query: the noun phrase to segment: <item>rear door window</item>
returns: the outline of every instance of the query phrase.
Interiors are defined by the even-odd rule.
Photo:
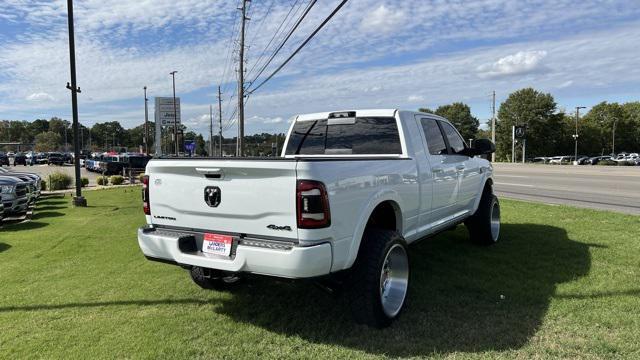
[[[392,117],[357,117],[353,123],[327,125],[327,119],[311,121],[299,121],[294,125],[285,154],[290,155],[330,155],[343,154],[347,155],[370,154],[402,154],[399,134],[396,119]]]

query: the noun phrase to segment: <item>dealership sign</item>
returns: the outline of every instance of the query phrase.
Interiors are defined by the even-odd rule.
[[[155,97],[155,121],[162,126],[173,126],[175,121],[179,124],[181,123],[180,98],[175,99],[176,103],[174,108],[174,102],[172,97]]]

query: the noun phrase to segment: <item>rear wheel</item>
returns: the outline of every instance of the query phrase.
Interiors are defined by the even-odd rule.
[[[195,284],[204,289],[223,290],[230,290],[236,286],[241,282],[241,277],[236,274],[230,274],[217,270],[193,266],[190,270],[190,275]]]
[[[479,206],[475,214],[465,221],[465,224],[468,229],[471,240],[475,243],[481,245],[490,245],[494,244],[498,241],[500,232],[500,206],[498,198],[493,194],[490,188],[486,188],[482,195]]]
[[[406,244],[401,235],[394,231],[383,229],[372,229],[365,232],[360,250],[352,271],[347,293],[352,314],[356,322],[378,328],[388,327],[392,321],[398,317],[403,309],[408,290],[409,276],[409,262]]]

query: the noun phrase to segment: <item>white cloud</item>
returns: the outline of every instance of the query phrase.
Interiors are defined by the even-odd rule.
[[[491,64],[483,64],[477,68],[478,74],[480,77],[487,78],[496,78],[515,75],[522,75],[538,71],[542,68],[542,60],[546,57],[547,53],[546,51],[520,51],[514,54],[506,56]]]
[[[379,6],[374,10],[369,13],[362,19],[360,28],[366,32],[376,32],[387,33],[391,32],[401,24],[405,18],[403,11],[395,9],[390,9],[383,4]]]
[[[573,80],[569,80],[567,81],[566,81],[557,86],[557,88],[561,89],[566,88],[572,85],[574,82]]]
[[[410,95],[409,97],[408,95],[407,101],[411,103],[418,103],[424,101],[424,96],[418,95]]]
[[[257,116],[253,116],[248,119],[248,122],[258,123],[265,124],[278,124],[283,122],[285,120],[281,117],[267,117]]]
[[[46,101],[51,101],[55,100],[52,96],[45,92],[38,92],[30,94],[26,98],[26,100],[31,101],[39,102]]]

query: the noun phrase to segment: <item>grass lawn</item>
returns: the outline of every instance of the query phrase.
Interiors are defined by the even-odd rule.
[[[640,358],[640,217],[566,207],[502,200],[503,225],[500,244],[485,249],[470,244],[464,226],[417,245],[411,249],[412,277],[407,309],[397,323],[387,330],[375,330],[352,324],[344,298],[329,295],[309,282],[277,282],[262,278],[252,279],[231,293],[202,290],[193,284],[184,269],[145,260],[137,246],[136,228],[144,223],[138,188],[86,191],[89,209],[70,208],[70,197],[41,200],[32,222],[6,226],[0,230],[0,359],[43,358],[363,358],[390,357],[481,358]]]

